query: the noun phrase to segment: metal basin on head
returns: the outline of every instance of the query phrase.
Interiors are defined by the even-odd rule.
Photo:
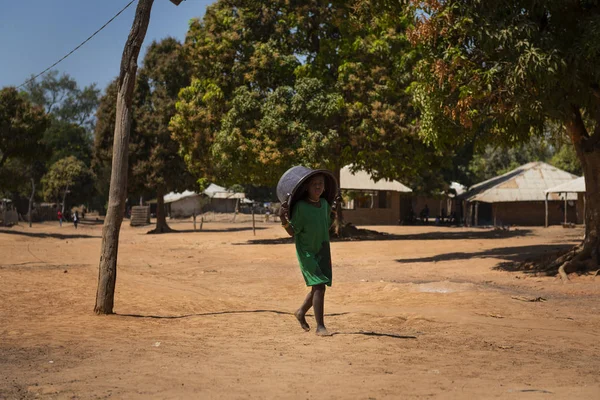
[[[290,212],[290,219],[294,204],[303,197],[305,193],[303,184],[312,177],[318,174],[322,174],[325,179],[325,189],[321,197],[326,199],[331,205],[338,190],[337,182],[334,176],[330,171],[321,169],[314,170],[303,166],[294,166],[286,171],[279,180],[277,187],[277,196],[280,202],[286,201],[290,195],[290,202],[289,206]]]

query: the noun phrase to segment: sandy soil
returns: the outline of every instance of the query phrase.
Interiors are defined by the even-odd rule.
[[[600,277],[576,276],[566,285],[558,279],[511,270],[510,262],[567,248],[581,237],[582,229],[522,228],[505,232],[481,229],[418,227],[371,227],[391,234],[386,241],[333,242],[334,283],[326,295],[326,323],[335,336],[324,338],[302,331],[291,313],[299,306],[306,292],[291,243],[279,244],[286,233],[274,223],[259,223],[254,237],[249,222],[205,222],[203,232],[193,232],[190,220],[170,225],[183,232],[164,235],[145,235],[149,228],[131,228],[126,220],[121,231],[115,315],[99,316],[93,314],[102,226],[88,222],[76,230],[69,224],[48,223],[0,230],[0,398],[96,399],[101,398],[276,398],[381,399],[385,398],[502,399],[600,399]],[[522,301],[541,297],[547,301]]]

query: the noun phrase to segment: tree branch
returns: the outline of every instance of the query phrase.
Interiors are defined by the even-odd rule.
[[[6,161],[8,157],[8,153],[3,153],[2,158],[0,160],[0,169],[3,166]]]
[[[582,118],[580,109],[578,105],[571,104],[572,118],[566,123],[567,131],[570,136],[573,143],[582,143],[585,139],[590,138]]]
[[[596,113],[595,111],[596,119],[595,117],[596,125],[594,131],[594,140],[598,141],[600,137],[600,85],[596,84],[592,84],[591,87],[592,92],[596,100]]]

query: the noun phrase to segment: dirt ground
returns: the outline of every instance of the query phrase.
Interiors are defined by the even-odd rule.
[[[337,399],[432,398],[455,399],[600,399],[600,276],[574,276],[568,285],[555,278],[514,271],[513,261],[568,248],[582,237],[582,229],[544,228],[514,228],[507,232],[482,229],[423,227],[368,227],[389,233],[388,240],[333,242],[334,281],[326,296],[326,323],[333,336],[324,338],[302,331],[292,315],[307,292],[297,265],[293,244],[280,242],[286,233],[275,223],[258,223],[255,237],[248,221],[227,222],[207,221],[202,232],[193,232],[191,221],[170,223],[179,233],[147,236],[148,227],[131,228],[125,220],[121,233],[114,316],[98,316],[93,313],[102,225],[86,221],[77,230],[70,224],[49,223],[0,229],[0,399],[197,398],[318,398]]]

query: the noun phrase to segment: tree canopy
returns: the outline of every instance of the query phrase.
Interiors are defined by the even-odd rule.
[[[353,1],[320,2],[316,1],[301,2],[275,1],[265,4],[240,0],[221,0],[209,7],[203,19],[191,22],[184,49],[192,68],[192,83],[180,92],[176,115],[171,122],[172,135],[180,143],[185,160],[195,174],[229,184],[240,182],[273,185],[285,170],[296,164],[328,168],[335,171],[348,164],[373,173],[377,177],[408,179],[422,176],[423,171],[434,171],[426,182],[440,181],[438,171],[447,159],[436,153],[419,139],[415,123],[416,115],[408,90],[411,80],[411,70],[419,55],[406,39],[406,30],[412,21],[411,13],[392,10],[356,14]]]
[[[89,191],[88,187],[91,185],[91,173],[88,167],[80,160],[73,156],[69,156],[54,163],[43,177],[42,181],[45,198],[50,201],[55,200],[59,203],[63,203],[63,212],[65,208],[66,198],[68,193],[73,193],[70,197],[71,201],[84,200]]]
[[[421,135],[440,148],[450,148],[474,139],[489,144],[512,145],[528,141],[532,135],[542,136],[547,122],[558,122],[567,133],[580,160],[586,183],[586,238],[581,248],[563,261],[560,269],[569,268],[582,262],[598,265],[600,261],[600,98],[600,43],[597,39],[600,28],[600,4],[596,0],[557,1],[508,0],[495,7],[482,0],[469,1],[455,0],[413,0],[413,5],[419,16],[415,28],[409,31],[410,41],[422,50],[423,57],[415,68],[414,98],[421,111]]]
[[[25,86],[25,90],[33,103],[44,107],[47,113],[52,115],[57,119],[63,122],[75,124],[84,128],[89,131],[93,130],[94,122],[94,114],[97,107],[100,94],[100,90],[96,88],[95,84],[87,86],[81,89],[74,78],[64,73],[59,76],[58,70],[51,70],[38,81],[34,80],[28,82]]]
[[[25,96],[21,94],[13,87],[8,87],[0,90],[0,170],[7,161],[12,158],[18,158],[22,160],[33,160],[38,156],[40,144],[43,135],[49,123],[49,120],[43,109],[35,106],[29,102]]]
[[[149,45],[137,78],[132,109],[133,114],[129,146],[129,169],[128,188],[129,192],[162,198],[168,191],[189,189],[195,186],[194,180],[179,152],[179,144],[172,139],[169,129],[169,121],[175,113],[175,106],[179,90],[189,84],[189,67],[182,53],[182,46],[175,38],[167,38]],[[107,89],[98,108],[94,147],[94,171],[101,181],[108,182],[110,177],[117,91],[114,81]]]

